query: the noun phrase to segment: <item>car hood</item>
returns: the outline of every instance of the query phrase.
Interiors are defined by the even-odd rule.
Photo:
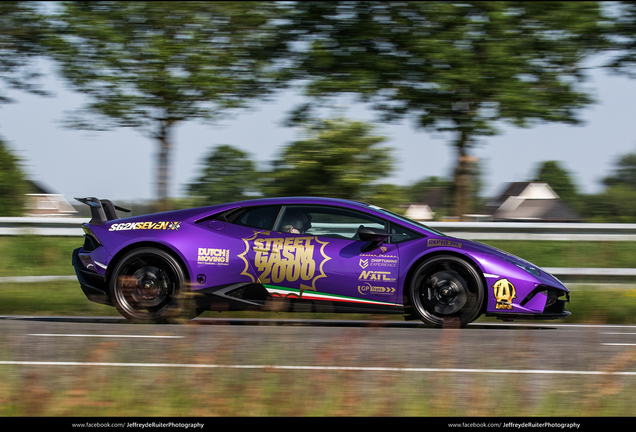
[[[498,274],[502,273],[513,266],[525,272],[531,278],[536,279],[538,283],[544,284],[569,291],[561,281],[557,278],[536,265],[524,259],[512,254],[489,245],[476,241],[452,238],[451,239],[462,244],[462,249],[477,259],[486,273],[492,272]]]

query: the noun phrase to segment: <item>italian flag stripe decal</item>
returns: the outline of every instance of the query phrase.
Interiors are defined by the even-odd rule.
[[[326,293],[322,293],[311,290],[305,290],[302,295],[302,299],[307,300],[320,300],[341,302],[363,304],[384,305],[393,306],[393,303],[349,297],[340,295]],[[282,297],[301,298],[299,289],[287,288],[264,284],[265,287],[271,296]]]

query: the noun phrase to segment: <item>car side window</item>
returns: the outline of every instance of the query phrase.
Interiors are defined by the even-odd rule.
[[[307,234],[335,238],[358,240],[357,233],[360,226],[385,230],[387,225],[384,220],[363,213],[348,209],[328,206],[299,206],[286,206],[276,226],[275,231],[299,234]]]
[[[390,242],[395,244],[422,237],[422,235],[396,224],[391,223],[390,227],[390,231],[391,235]]]
[[[271,230],[278,217],[281,206],[263,206],[259,207],[247,208],[239,214],[234,217],[236,218],[230,222],[234,224],[256,229]]]

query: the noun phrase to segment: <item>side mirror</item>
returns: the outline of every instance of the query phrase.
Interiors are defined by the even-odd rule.
[[[391,235],[389,232],[379,229],[375,228],[371,228],[360,226],[357,233],[360,240],[368,242],[361,248],[362,252],[367,252],[376,248],[386,241]]]

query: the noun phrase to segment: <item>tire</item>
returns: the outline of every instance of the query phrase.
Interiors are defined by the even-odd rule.
[[[141,248],[130,251],[121,258],[115,266],[110,279],[110,294],[114,304],[119,313],[131,322],[142,323],[164,323],[193,318],[199,313],[191,306],[191,302],[188,296],[188,283],[184,270],[173,256],[159,249],[153,248]]]
[[[450,255],[440,255],[427,260],[420,264],[415,270],[409,286],[409,299],[415,315],[427,325],[432,327],[455,326],[465,326],[479,317],[481,313],[485,293],[483,279],[473,265],[464,259]]]

